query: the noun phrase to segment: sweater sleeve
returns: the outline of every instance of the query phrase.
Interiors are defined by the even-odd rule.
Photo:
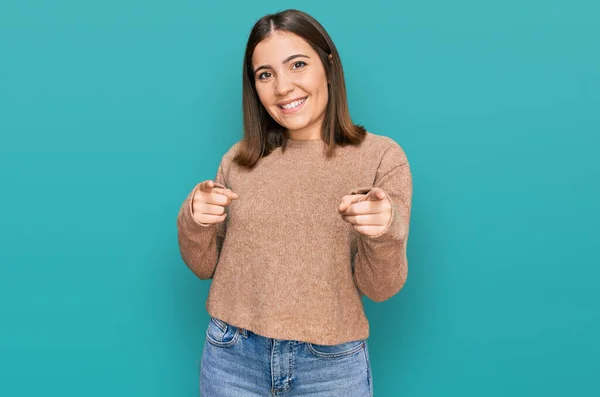
[[[204,280],[212,278],[217,265],[221,249],[226,232],[226,226],[227,218],[222,222],[214,224],[205,224],[197,221],[193,216],[192,198],[199,187],[201,183],[198,183],[189,194],[183,203],[179,211],[177,219],[178,235],[178,242],[181,256],[184,262],[199,278]],[[226,187],[221,163],[218,168],[216,177],[214,181],[216,186],[222,188]]]
[[[357,232],[357,251],[353,259],[354,281],[361,295],[365,295],[375,302],[380,302],[388,299],[400,291],[406,280],[408,271],[407,254],[407,246],[412,196],[412,178],[409,164],[403,149],[395,143],[384,154],[378,168],[373,186],[358,187],[352,190],[350,194],[366,194],[374,187],[378,187],[384,190],[391,205],[391,218],[385,229],[376,236],[367,236]]]

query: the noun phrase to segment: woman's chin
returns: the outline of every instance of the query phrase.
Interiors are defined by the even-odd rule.
[[[292,123],[288,122],[286,123],[282,123],[281,125],[289,131],[293,131],[300,130],[307,127],[307,123]]]
[[[273,117],[273,114],[272,117],[278,124],[284,128],[289,131],[301,130],[305,128],[309,125],[309,121],[305,120],[302,116],[295,119],[291,118],[292,117],[287,118]]]

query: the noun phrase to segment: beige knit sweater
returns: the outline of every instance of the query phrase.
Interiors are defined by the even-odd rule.
[[[206,305],[208,314],[265,337],[294,340],[329,345],[363,339],[369,337],[369,326],[361,299],[364,294],[376,303],[389,299],[402,288],[407,277],[407,245],[412,194],[412,178],[407,158],[401,146],[389,137],[369,133],[360,147],[336,147],[336,156],[327,160],[323,152],[324,141],[320,140],[289,140],[285,153],[279,148],[260,160],[255,169],[249,172],[231,161],[240,142],[236,142],[222,157],[215,179],[217,186],[229,188],[239,196],[226,209],[228,216],[222,223],[204,225],[193,219],[191,199],[199,184],[195,186],[181,206],[177,219],[179,247],[183,261],[200,279],[212,279]],[[385,231],[376,236],[362,235],[341,217],[338,207],[344,195],[368,192],[374,186],[384,190],[392,205],[392,217]]]

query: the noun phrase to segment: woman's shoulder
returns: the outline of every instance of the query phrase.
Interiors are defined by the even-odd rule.
[[[406,157],[405,151],[401,145],[396,140],[391,137],[367,131],[367,134],[365,138],[366,146],[375,153],[382,155],[387,154],[385,153]]]

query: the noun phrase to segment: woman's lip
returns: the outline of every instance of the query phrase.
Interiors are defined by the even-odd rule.
[[[308,99],[308,97],[306,97],[302,103],[296,107],[294,108],[288,109],[282,108],[278,106],[279,110],[284,114],[291,114],[296,112],[300,110],[304,105]]]

